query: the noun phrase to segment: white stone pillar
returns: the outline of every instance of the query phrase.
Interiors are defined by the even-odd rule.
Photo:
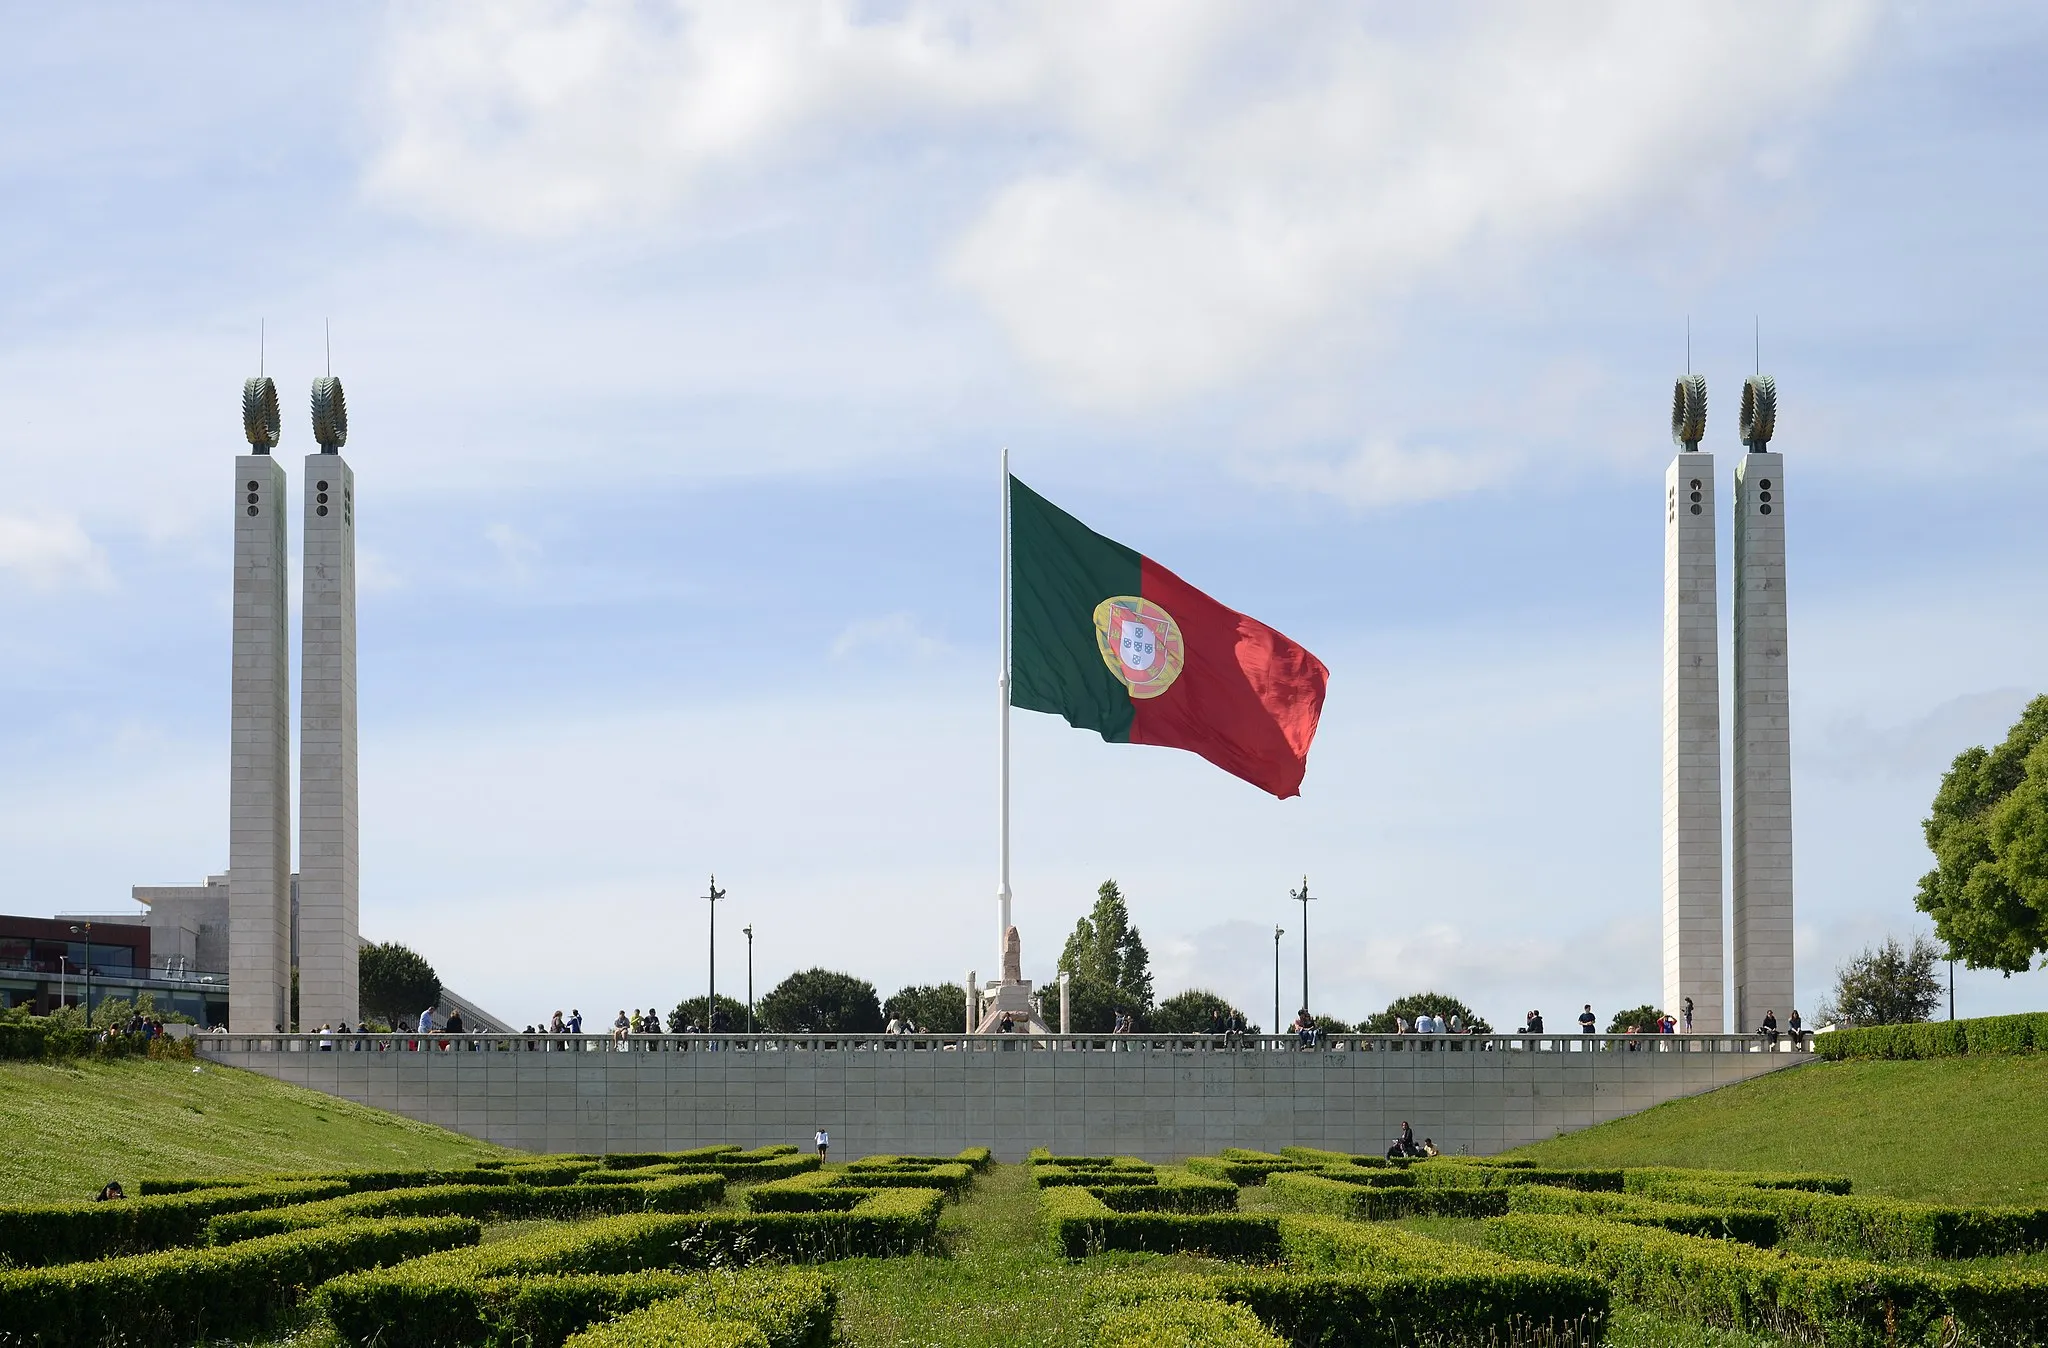
[[[300,998],[302,1027],[359,1022],[358,971],[359,852],[357,755],[356,598],[352,468],[339,452],[324,450],[305,457],[300,750]]]
[[[1694,1001],[1693,1029],[1706,1034],[1724,1030],[1724,947],[1719,675],[1713,455],[1688,448],[1677,454],[1667,471],[1663,673],[1662,890],[1663,898],[1664,1010],[1678,1017],[1688,996]]]
[[[260,451],[237,457],[234,487],[234,541],[232,617],[229,884],[229,1028],[239,1033],[263,1033],[289,1021],[291,824],[288,587],[284,468],[268,453]]]
[[[1782,1027],[1794,1005],[1793,964],[1794,922],[1783,456],[1774,452],[1748,452],[1738,462],[1735,475],[1733,813],[1732,845],[1734,1030],[1755,1031],[1767,1010],[1774,1010]]]

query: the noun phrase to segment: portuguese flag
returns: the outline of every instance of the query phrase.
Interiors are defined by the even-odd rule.
[[[1313,654],[1269,626],[1224,606],[1137,551],[1094,532],[1011,476],[1008,480],[1011,584],[1011,706],[1062,715],[1074,727],[1098,731],[1105,740],[1183,748],[1282,799],[1298,795],[1325,695],[1328,670]]]

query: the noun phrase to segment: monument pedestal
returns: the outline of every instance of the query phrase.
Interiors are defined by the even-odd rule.
[[[1011,926],[1005,932],[1001,980],[984,986],[972,1031],[979,1034],[999,1033],[1004,1014],[1011,1015],[1014,1033],[1052,1034],[1045,1022],[1032,995],[1033,983],[1021,977],[1021,943],[1017,927]]]

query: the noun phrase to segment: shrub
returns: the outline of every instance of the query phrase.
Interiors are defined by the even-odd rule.
[[[1235,1211],[1238,1204],[1238,1187],[1227,1182],[1201,1178],[1180,1171],[1162,1170],[1155,1173],[1154,1183],[1142,1185],[1111,1184],[1081,1186],[1116,1212],[1148,1211],[1191,1214]]]
[[[1412,1166],[1408,1172],[1418,1187],[1441,1188],[1486,1188],[1539,1184],[1589,1191],[1621,1192],[1626,1184],[1622,1169],[1576,1168],[1540,1168],[1532,1166],[1504,1166],[1472,1161],[1441,1158]]]
[[[1957,1277],[1910,1268],[1842,1259],[1798,1257],[1730,1241],[1703,1239],[1640,1226],[1575,1216],[1513,1215],[1488,1222],[1483,1229],[1487,1246],[1510,1255],[1542,1259],[1598,1273],[1620,1297],[1668,1314],[1721,1326],[1856,1347],[1929,1342],[1945,1316],[1954,1315],[1961,1333],[1970,1341],[2034,1343],[2048,1333],[2048,1275],[2020,1274]]]
[[[1113,1166],[1087,1167],[1048,1164],[1032,1167],[1032,1180],[1041,1188],[1068,1186],[1105,1187],[1119,1185],[1155,1185],[1159,1182],[1157,1172],[1148,1163],[1132,1163]]]
[[[1789,1189],[1823,1193],[1848,1194],[1852,1186],[1849,1177],[1823,1173],[1777,1172],[1743,1172],[1687,1169],[1666,1167],[1630,1167],[1624,1173],[1624,1189],[1628,1192],[1658,1196],[1675,1186],[1686,1188],[1704,1183],[1770,1189]]]
[[[32,1327],[38,1348],[99,1348],[108,1342],[184,1342],[204,1338],[242,1338],[262,1333],[309,1288],[350,1271],[399,1262],[479,1241],[480,1225],[460,1218],[342,1224],[216,1248],[183,1249],[51,1267],[0,1271],[0,1326]]]
[[[1290,1212],[1323,1213],[1363,1220],[1385,1220],[1415,1216],[1463,1217],[1468,1218],[1500,1216],[1509,1210],[1507,1188],[1427,1188],[1363,1185],[1306,1172],[1273,1174],[1265,1185],[1276,1206]]]
[[[1878,1197],[1846,1196],[1734,1185],[1688,1184],[1669,1179],[1659,1186],[1660,1196],[1705,1207],[1753,1209],[1774,1214],[1783,1220],[1787,1235],[1844,1255],[1880,1259],[1923,1258],[1970,1258],[2017,1252],[2048,1245],[2048,1207],[1965,1208]]]
[[[812,1269],[760,1268],[741,1270],[714,1270],[686,1275],[664,1272],[617,1275],[563,1275],[497,1279],[484,1286],[479,1313],[487,1341],[531,1348],[554,1348],[582,1330],[657,1304],[671,1304],[715,1322],[749,1324],[759,1331],[771,1348],[831,1348],[836,1298],[831,1282]]]
[[[224,1214],[210,1220],[205,1231],[209,1242],[219,1244],[355,1218],[378,1216],[464,1216],[482,1219],[537,1219],[560,1220],[643,1211],[673,1213],[699,1210],[719,1200],[725,1183],[718,1176],[670,1177],[639,1184],[534,1188],[522,1185],[455,1185],[364,1193],[327,1201],[261,1211]]]
[[[1071,1260],[1111,1251],[1200,1254],[1215,1258],[1260,1261],[1273,1259],[1279,1251],[1278,1221],[1273,1217],[1233,1214],[1187,1214],[1155,1212],[1117,1212],[1089,1191],[1068,1185],[1042,1190],[1040,1200],[1047,1231],[1056,1251]]]
[[[1175,1299],[1119,1308],[1103,1316],[1096,1338],[1097,1348],[1285,1348],[1285,1342],[1268,1331],[1250,1311],[1241,1305],[1209,1300]]]
[[[1276,1172],[1309,1169],[1309,1165],[1277,1155],[1231,1149],[1216,1157],[1193,1157],[1183,1163],[1190,1172],[1204,1177],[1226,1181],[1242,1186],[1264,1185],[1268,1176]]]
[[[892,1190],[871,1195],[849,1212],[681,1216],[648,1214],[608,1218],[571,1227],[542,1229],[474,1250],[455,1252],[393,1268],[336,1279],[317,1298],[344,1341],[381,1348],[430,1348],[483,1342],[492,1280],[531,1275],[635,1273],[656,1268],[703,1268],[778,1259],[805,1261],[911,1253],[930,1245],[943,1198],[932,1190]]]
[[[1784,1222],[1776,1213],[1735,1207],[1687,1205],[1628,1194],[1590,1193],[1532,1184],[1507,1190],[1507,1211],[1598,1216],[1613,1221],[1659,1227],[1684,1234],[1736,1240],[1763,1248],[1777,1245],[1784,1235]]]
[[[1921,1059],[1968,1054],[2008,1054],[2048,1049],[2048,1013],[2032,1013],[1946,1022],[1863,1026],[1814,1036],[1813,1047],[1819,1058],[1834,1060],[1858,1058]]]
[[[120,1201],[37,1204],[0,1207],[0,1259],[18,1266],[65,1264],[200,1243],[208,1221],[217,1214],[280,1206],[331,1197],[347,1191],[340,1181],[304,1180],[144,1196]]]

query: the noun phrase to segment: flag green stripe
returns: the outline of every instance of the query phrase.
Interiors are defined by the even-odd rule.
[[[1014,478],[1010,478],[1012,682],[1010,703],[1017,708],[1061,715],[1074,727],[1094,730],[1111,742],[1129,742],[1134,707],[1125,686],[1108,668],[1099,651],[1092,618],[1097,604],[1115,595],[1141,595],[1142,559],[1139,553],[1092,531]]]

